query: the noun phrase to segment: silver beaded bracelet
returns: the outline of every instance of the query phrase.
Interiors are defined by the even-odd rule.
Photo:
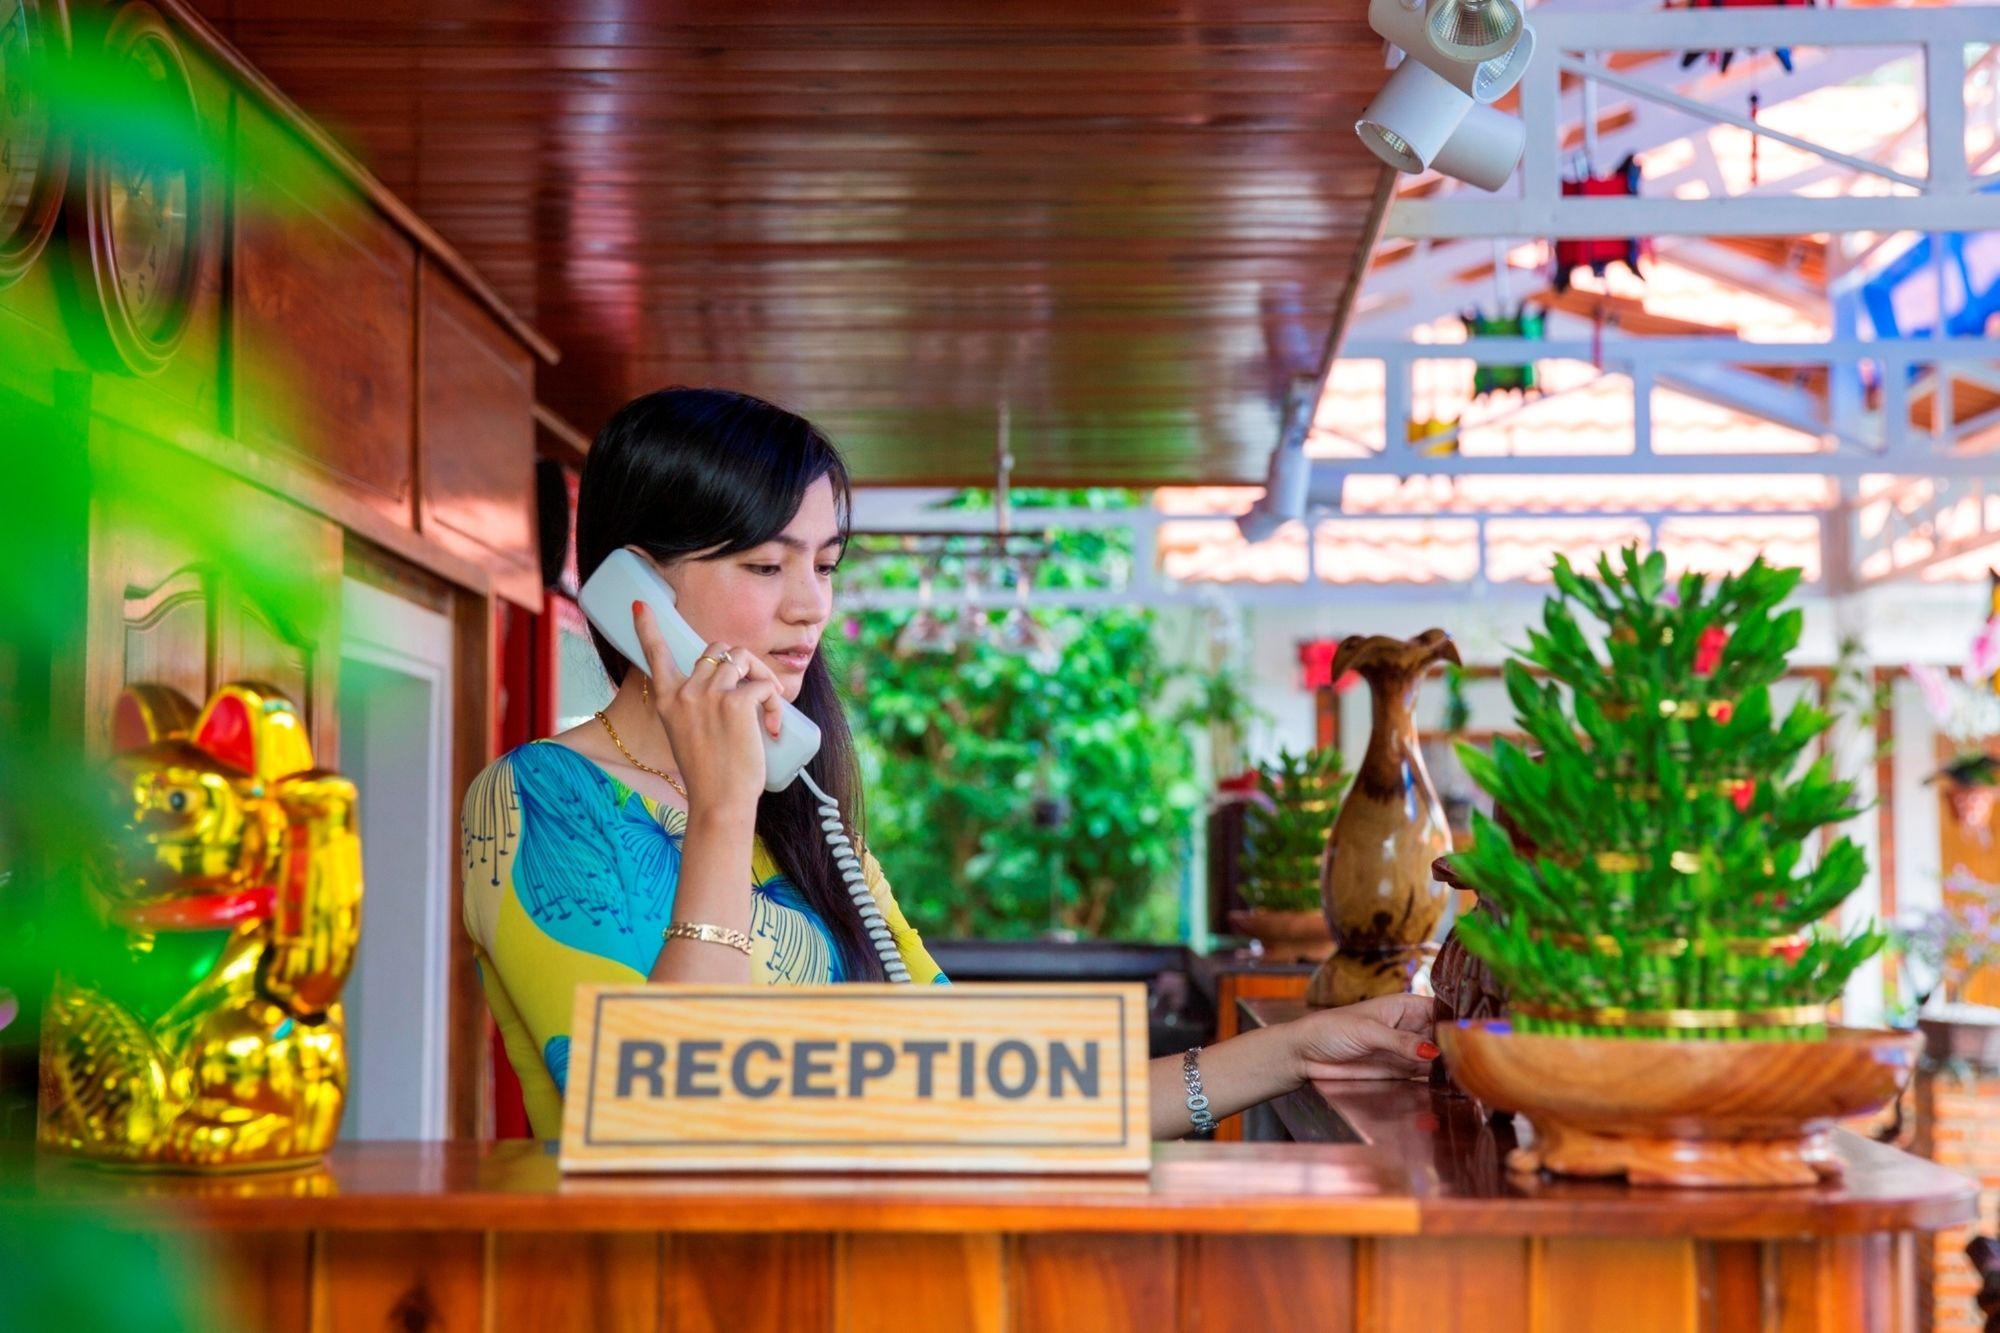
[[[1216,1125],[1216,1120],[1210,1112],[1210,1100],[1203,1091],[1197,1058],[1202,1047],[1196,1046],[1187,1050],[1183,1059],[1183,1075],[1188,1095],[1186,1102],[1195,1135],[1204,1136],[1212,1133]]]

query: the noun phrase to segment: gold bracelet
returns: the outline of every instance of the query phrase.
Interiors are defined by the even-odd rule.
[[[707,943],[722,944],[736,949],[747,956],[752,954],[752,939],[744,932],[716,925],[676,922],[663,930],[663,940],[685,938]]]

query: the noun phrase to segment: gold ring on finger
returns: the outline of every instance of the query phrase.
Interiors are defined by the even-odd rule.
[[[719,656],[712,654],[704,654],[696,660],[697,662],[710,661],[715,663],[719,666],[733,664],[726,654]]]

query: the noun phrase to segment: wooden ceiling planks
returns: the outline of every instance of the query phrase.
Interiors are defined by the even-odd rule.
[[[1383,77],[1382,50],[1358,0],[1038,0],[954,9],[930,0],[717,3],[392,0],[202,0],[212,21],[450,242],[565,354],[540,380],[541,399],[587,432],[628,396],[669,383],[723,383],[771,396],[825,424],[871,483],[954,484],[990,478],[998,403],[1009,402],[1019,482],[1237,482],[1261,479],[1289,377],[1313,369],[1373,240],[1381,171],[1350,129]]]

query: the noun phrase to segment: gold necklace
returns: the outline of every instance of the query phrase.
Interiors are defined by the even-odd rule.
[[[664,779],[685,800],[690,800],[687,790],[680,780],[670,773],[646,764],[636,758],[625,745],[604,710],[598,710],[595,715],[609,735],[614,745],[629,764],[636,768]]]

